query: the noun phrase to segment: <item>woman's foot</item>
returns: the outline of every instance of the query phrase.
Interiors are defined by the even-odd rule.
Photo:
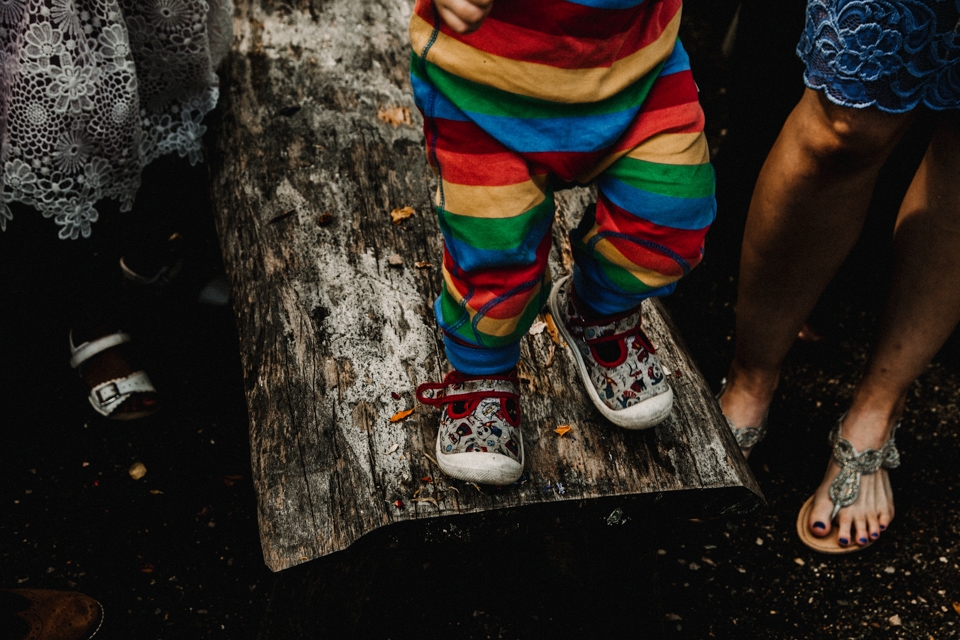
[[[894,504],[892,488],[887,469],[897,465],[889,459],[877,461],[881,465],[874,473],[860,473],[858,494],[853,504],[840,508],[834,518],[835,502],[830,489],[842,468],[832,456],[822,482],[813,496],[813,502],[806,524],[811,534],[819,538],[826,538],[835,535],[838,543],[842,548],[851,545],[862,547],[875,541],[889,527],[894,515]],[[848,414],[840,426],[840,436],[850,444],[858,455],[872,449],[883,454],[885,445],[891,440],[897,423],[882,416],[873,416],[862,414],[855,416]],[[855,467],[847,464],[847,474]],[[856,482],[856,477],[849,477],[850,482]]]
[[[718,398],[721,409],[735,435],[745,457],[749,456],[753,448],[765,434],[767,414],[778,382],[778,376],[774,374],[750,374],[743,372],[733,362]]]
[[[157,392],[144,372],[131,365],[127,351],[129,336],[121,332],[89,336],[74,331],[71,335],[72,365],[79,370],[80,375],[88,389],[90,402],[99,413],[112,419],[125,420],[147,417],[159,408],[159,398]]]

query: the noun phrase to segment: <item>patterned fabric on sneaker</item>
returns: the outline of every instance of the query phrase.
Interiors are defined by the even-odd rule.
[[[422,403],[443,406],[438,435],[438,452],[445,456],[476,452],[501,454],[522,465],[522,443],[520,429],[519,381],[515,370],[506,375],[483,377],[466,375],[456,371],[450,372],[441,383],[423,383],[417,389],[417,398]]]
[[[563,326],[564,334],[574,342],[570,346],[578,352],[588,373],[592,384],[602,403],[614,411],[626,409],[670,390],[652,344],[641,328],[641,313],[639,308],[620,315],[609,317],[600,322],[589,322],[580,315],[571,295],[572,279],[568,277],[558,282],[556,296],[558,320]]]

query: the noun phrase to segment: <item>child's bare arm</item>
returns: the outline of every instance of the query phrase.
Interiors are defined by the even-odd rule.
[[[482,22],[489,13],[493,4],[493,0],[435,0],[435,4],[444,23],[457,33],[464,34],[472,32],[479,28]]]

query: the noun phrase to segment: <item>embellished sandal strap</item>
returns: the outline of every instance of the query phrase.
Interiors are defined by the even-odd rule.
[[[830,485],[829,495],[834,505],[831,521],[841,509],[854,503],[859,495],[862,474],[873,474],[881,468],[890,469],[898,467],[900,463],[900,455],[895,443],[895,434],[899,424],[895,425],[890,437],[880,449],[868,449],[862,452],[857,452],[853,445],[841,435],[842,416],[830,434],[830,440],[833,446],[832,454],[833,458],[841,468],[840,472]]]
[[[766,413],[758,426],[747,426],[741,427],[728,417],[724,415],[729,428],[731,430],[740,449],[745,452],[749,451],[761,441],[765,437],[767,430],[767,415]],[[725,377],[721,381],[721,387],[715,397],[719,401],[725,390],[727,381]]]
[[[447,374],[442,382],[429,382],[419,385],[416,390],[416,398],[422,403],[432,405],[441,405],[453,402],[494,397],[511,398],[519,398],[519,380],[515,371],[507,375],[495,376],[471,376],[454,371]]]
[[[748,427],[739,427],[728,417],[724,416],[730,429],[732,431],[738,446],[743,451],[749,451],[761,441],[766,436],[766,425],[765,421],[758,427],[746,426]]]

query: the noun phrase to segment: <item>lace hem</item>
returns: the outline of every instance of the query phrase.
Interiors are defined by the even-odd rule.
[[[898,113],[909,111],[922,104],[934,110],[960,109],[960,3],[955,0],[917,0],[896,2],[885,0],[808,0],[805,28],[796,51],[807,67],[804,74],[805,86],[823,92],[835,104],[856,108],[875,106],[884,111]]]
[[[194,164],[202,160],[203,117],[218,103],[218,80],[213,69],[227,51],[231,37],[229,0],[111,0],[0,0],[0,231],[13,219],[9,204],[16,201],[33,207],[58,225],[60,239],[88,238],[99,216],[94,203],[106,198],[119,200],[121,211],[131,211],[143,168],[159,156],[175,152]]]

